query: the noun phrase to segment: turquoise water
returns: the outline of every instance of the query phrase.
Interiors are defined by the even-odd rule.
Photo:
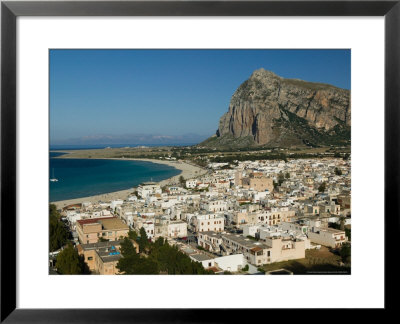
[[[170,166],[166,165],[142,161],[101,160],[99,159],[71,159],[53,158],[62,154],[57,152],[50,152],[50,178],[54,177],[58,179],[58,182],[50,182],[50,202],[84,197],[112,192],[131,188],[143,182],[152,181],[156,182],[178,175],[181,171]]]

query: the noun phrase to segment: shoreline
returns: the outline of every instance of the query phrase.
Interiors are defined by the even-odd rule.
[[[171,166],[181,171],[179,174],[161,181],[157,182],[161,186],[171,185],[179,183],[179,177],[183,176],[186,180],[198,177],[203,174],[207,173],[207,170],[197,166],[181,161],[166,161],[153,159],[127,158],[98,158],[108,160],[136,161],[140,161],[149,162],[157,164],[162,164]],[[121,199],[126,200],[133,191],[134,187],[127,189],[91,196],[86,197],[74,198],[65,200],[50,202],[52,204],[56,205],[58,210],[59,209],[72,204],[76,204],[84,202],[88,202],[97,203],[100,201],[107,202],[112,200]],[[61,156],[56,158],[62,158]]]

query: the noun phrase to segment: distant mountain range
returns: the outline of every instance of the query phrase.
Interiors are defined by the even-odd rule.
[[[262,69],[253,72],[249,79],[240,85],[231,98],[228,112],[221,117],[216,134],[198,145],[200,146],[221,147],[264,146],[269,147],[286,147],[332,145],[350,145],[351,123],[350,91],[325,84],[308,82],[296,79],[286,79],[278,76],[272,72]]]
[[[175,136],[169,135],[160,135],[138,134],[127,134],[123,135],[97,135],[80,137],[57,141],[51,143],[52,146],[63,145],[77,145],[81,146],[102,145],[114,145],[118,144],[135,145],[191,145],[204,141],[208,137],[207,135],[187,134]]]

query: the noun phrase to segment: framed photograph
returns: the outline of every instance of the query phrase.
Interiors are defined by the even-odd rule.
[[[8,322],[177,322],[223,322],[250,308],[262,316],[267,309],[304,308],[391,308],[387,283],[395,278],[387,256],[396,255],[391,239],[398,233],[398,215],[399,111],[399,1],[88,1],[1,1],[1,321]]]

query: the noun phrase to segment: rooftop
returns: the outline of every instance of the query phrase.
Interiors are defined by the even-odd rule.
[[[106,248],[110,248],[113,246],[120,246],[120,241],[108,241],[104,242],[100,242],[94,243],[84,244],[78,245],[84,250],[96,250]]]
[[[214,257],[211,257],[207,255],[203,254],[195,254],[190,256],[200,262],[203,261],[214,259]]]

